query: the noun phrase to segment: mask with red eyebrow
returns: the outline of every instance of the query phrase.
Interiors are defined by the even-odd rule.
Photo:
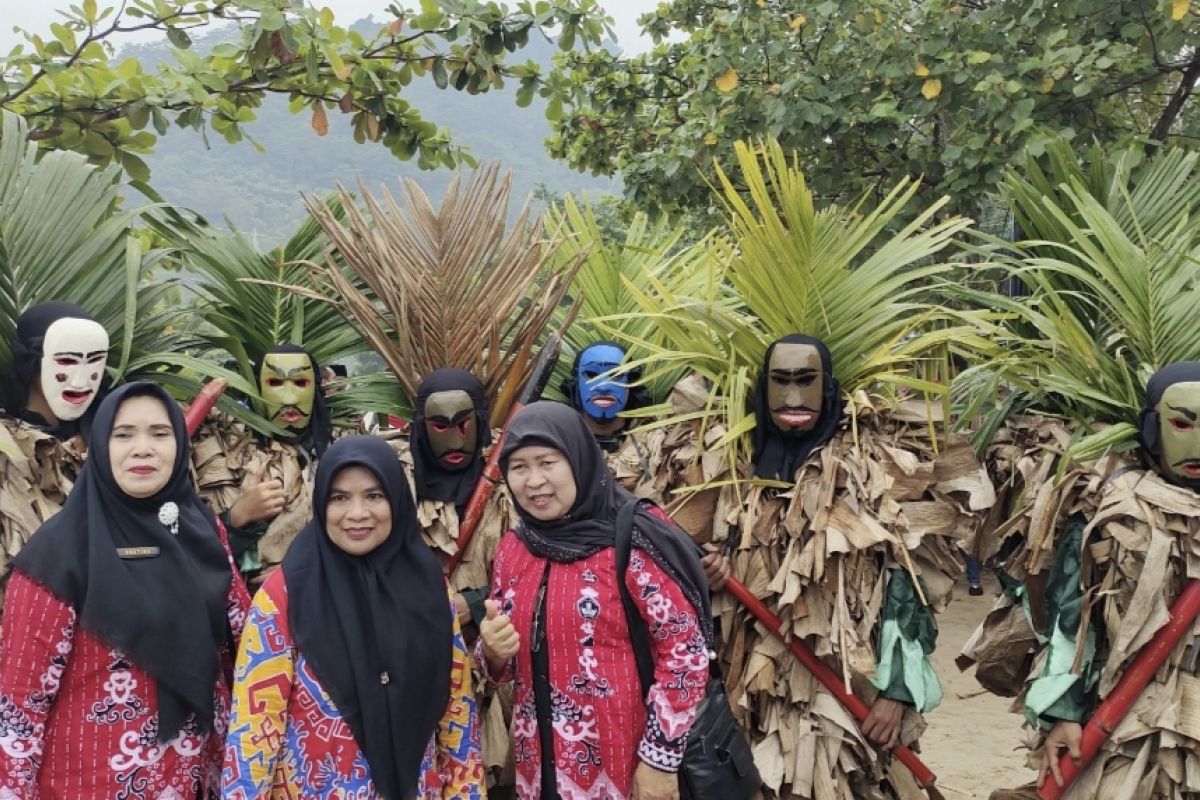
[[[40,383],[43,394],[52,413],[59,421],[74,421],[83,416],[94,402],[103,379],[108,354],[109,338],[103,326],[93,320],[73,317],[63,317],[52,322],[47,328],[43,338]]]

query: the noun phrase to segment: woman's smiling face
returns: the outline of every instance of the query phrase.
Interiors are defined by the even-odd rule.
[[[153,496],[167,484],[173,471],[177,452],[177,443],[167,410],[160,399],[154,396],[138,395],[125,400],[117,410],[109,440],[109,459],[114,478],[119,488],[130,497],[141,499]]]
[[[528,445],[514,450],[507,460],[506,481],[515,500],[525,511],[538,520],[546,522],[561,519],[569,513],[577,498],[577,489],[572,469],[565,455],[554,447],[536,445]]]

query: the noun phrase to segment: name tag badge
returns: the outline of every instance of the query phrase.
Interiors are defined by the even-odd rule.
[[[140,559],[156,557],[160,554],[160,548],[157,546],[145,546],[143,547],[121,547],[117,548],[117,552],[120,558],[125,559]]]

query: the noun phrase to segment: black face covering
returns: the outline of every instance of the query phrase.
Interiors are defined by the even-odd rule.
[[[825,344],[818,339],[800,334],[791,334],[777,340],[767,349],[757,384],[753,402],[756,421],[754,432],[754,470],[757,477],[788,481],[794,480],[796,469],[802,466],[812,452],[830,440],[836,432],[841,419],[843,403],[839,384],[832,374],[831,356]],[[773,421],[767,401],[767,389],[771,356],[779,344],[803,344],[815,347],[820,355],[824,375],[822,405],[817,423],[812,430],[799,435],[782,431]]]
[[[318,466],[313,496],[313,519],[290,546],[282,564],[288,593],[289,621],[297,646],[341,712],[370,765],[371,776],[382,798],[400,800],[414,796],[424,753],[449,702],[453,626],[447,586],[437,559],[423,541],[411,493],[394,451],[382,440],[367,436],[351,436],[333,443]],[[340,471],[356,465],[372,472],[389,499],[392,518],[391,535],[372,552],[353,557],[335,545],[326,532],[326,512],[333,482]]]
[[[317,459],[321,458],[332,440],[332,423],[320,382],[323,371],[318,361],[303,347],[290,343],[282,343],[265,352],[264,356],[275,354],[297,354],[302,353],[308,356],[312,364],[317,385],[315,389],[313,406],[309,426],[299,435],[278,437],[280,441],[302,447]],[[255,379],[261,385],[263,364],[260,362],[255,365]]]
[[[443,368],[432,373],[418,386],[411,438],[417,496],[419,500],[436,500],[453,503],[461,510],[467,503],[485,465],[481,456],[483,448],[492,442],[488,406],[483,384],[469,372],[454,368]],[[467,468],[457,471],[450,471],[443,468],[431,448],[426,427],[425,402],[432,394],[454,390],[465,391],[471,398],[475,411],[477,433],[473,459]]]
[[[90,455],[62,510],[42,526],[12,562],[12,568],[29,576],[77,611],[80,626],[108,646],[119,649],[157,681],[159,741],[168,741],[183,727],[190,711],[204,730],[211,730],[214,716],[213,704],[219,669],[219,647],[232,644],[225,607],[233,571],[228,556],[217,535],[215,519],[193,491],[190,476],[190,447],[181,410],[160,386],[136,382],[117,389],[100,404],[95,417]],[[111,468],[109,443],[118,409],[128,399],[142,396],[154,397],[166,406],[176,441],[176,456],[170,477],[165,487],[149,498],[135,499],[120,489]],[[122,558],[117,548],[156,548],[157,556],[142,558]],[[159,518],[168,502],[177,507],[177,534]]]
[[[1148,380],[1143,407],[1138,414],[1138,439],[1149,459],[1164,477],[1193,489],[1200,489],[1200,481],[1186,481],[1161,469],[1158,464],[1162,451],[1160,414],[1156,409],[1168,388],[1179,383],[1193,383],[1200,382],[1200,362],[1193,361],[1171,363],[1156,372]]]
[[[81,319],[95,321],[91,314],[76,304],[64,301],[51,301],[29,307],[18,319],[15,338],[10,345],[14,361],[14,370],[21,385],[28,388],[32,381],[40,379],[44,337],[52,323],[62,319]],[[51,425],[41,415],[26,408],[21,409],[15,416],[61,440],[65,440],[82,433],[86,439],[90,436],[91,422],[104,396],[102,389],[88,409],[79,419],[59,421],[57,425]]]

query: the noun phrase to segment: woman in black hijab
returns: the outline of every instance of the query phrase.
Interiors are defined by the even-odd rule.
[[[0,757],[0,786],[43,796],[107,799],[122,796],[215,797],[228,709],[232,658],[249,599],[233,570],[230,553],[215,519],[191,489],[188,440],[181,410],[160,386],[137,382],[116,390],[101,403],[94,418],[91,454],[63,509],[40,528],[14,561],[6,596],[0,686],[0,704],[8,709],[0,734],[20,739]]]
[[[487,672],[495,680],[516,679],[514,732],[518,796],[523,800],[549,800],[575,796],[629,798],[633,792],[677,791],[676,775],[696,709],[705,694],[712,637],[707,582],[694,545],[658,508],[640,502],[632,518],[632,553],[626,574],[618,575],[615,553],[618,513],[635,499],[615,482],[597,443],[577,411],[560,403],[536,402],[518,412],[511,424],[500,456],[505,478],[522,523],[504,537],[497,551],[487,618],[480,627]],[[644,699],[618,583],[624,580],[651,634],[654,681]]]
[[[466,652],[439,564],[421,538],[413,501],[400,465],[389,445],[374,437],[354,435],[333,443],[319,464],[313,496],[313,518],[293,542],[281,566],[256,596],[237,664],[234,706],[223,780],[226,796],[269,797],[315,796],[332,782],[348,796],[395,800],[481,797],[482,767],[477,716]]]

